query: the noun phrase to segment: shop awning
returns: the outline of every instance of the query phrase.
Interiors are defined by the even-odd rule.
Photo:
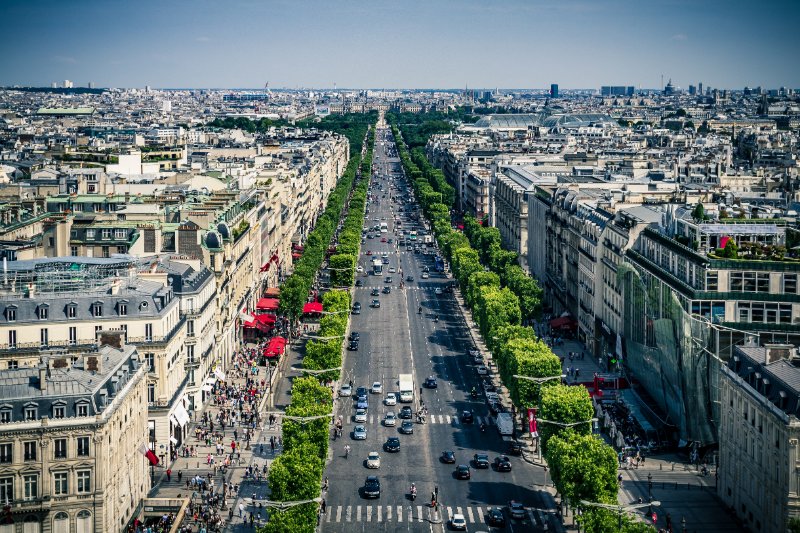
[[[302,254],[297,252],[294,252],[291,254],[293,259],[297,259],[301,257]]]
[[[280,355],[284,353],[286,341],[283,337],[273,337],[270,341],[268,345],[264,350],[263,353],[265,357],[275,357]]]
[[[279,306],[279,300],[275,298],[262,298],[258,300],[256,307],[257,310],[277,310]]]
[[[275,323],[276,319],[274,315],[268,314],[258,314],[260,315],[255,315],[253,321],[243,323],[245,328],[253,328],[258,329],[262,331],[268,331],[271,326]]]
[[[264,295],[265,298],[279,298],[280,294],[280,289],[276,287],[270,287],[265,290]]]
[[[322,303],[318,302],[311,302],[305,304],[303,308],[303,314],[318,313],[322,313],[323,309]]]
[[[549,324],[551,328],[558,328],[573,329],[577,327],[577,323],[572,317],[567,316],[563,317],[559,317],[550,321]]]

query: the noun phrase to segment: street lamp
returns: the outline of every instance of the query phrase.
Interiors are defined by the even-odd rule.
[[[648,501],[652,503],[652,474],[648,472],[647,480],[648,478]],[[648,512],[652,515],[652,504]]]
[[[661,506],[661,501],[654,501],[647,503],[626,505],[628,506],[618,505],[606,504],[581,500],[581,504],[586,506],[602,508],[619,513],[618,514],[618,531],[622,532],[622,516],[623,512],[630,512],[650,506]],[[684,533],[685,533],[685,525],[684,527]],[[685,518],[683,523],[685,524]]]
[[[301,368],[292,366],[291,369],[295,371],[306,373],[313,375],[317,375],[332,371],[341,370],[342,367],[339,367],[324,369],[317,370]]]
[[[549,381],[559,379],[563,379],[567,376],[562,374],[563,375],[544,377],[536,377],[520,375],[514,375],[515,378],[535,382],[540,384]]]

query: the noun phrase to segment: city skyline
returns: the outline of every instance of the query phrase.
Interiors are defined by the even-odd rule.
[[[330,4],[313,1],[298,5],[291,2],[175,3],[164,6],[145,0],[134,10],[125,4],[90,1],[70,6],[47,0],[35,4],[13,1],[5,3],[0,45],[13,53],[0,58],[0,85],[46,86],[69,78],[77,86],[180,88],[259,88],[268,82],[274,88],[460,88],[545,88],[555,82],[564,90],[616,85],[657,88],[671,79],[679,88],[703,82],[705,86],[725,88],[800,86],[800,71],[787,67],[800,39],[790,26],[800,13],[798,5],[770,0],[759,4],[759,15],[773,22],[768,27],[752,25],[747,3],[711,0],[699,3],[676,0],[641,5],[627,0],[605,0],[593,3],[573,1],[555,3],[510,1],[489,4],[476,1],[410,2],[401,6],[388,2]]]

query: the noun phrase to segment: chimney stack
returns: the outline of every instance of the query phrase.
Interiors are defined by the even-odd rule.
[[[48,366],[47,362],[44,362],[39,365],[38,370],[39,386],[39,390],[45,391],[47,387],[46,380],[48,372]]]

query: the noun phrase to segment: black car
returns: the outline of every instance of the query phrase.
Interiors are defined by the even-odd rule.
[[[355,286],[358,287],[362,287],[363,285],[363,280],[359,279],[357,281],[356,279]]]
[[[456,461],[454,452],[452,451],[443,451],[440,459],[443,463],[448,464],[455,464]]]
[[[518,442],[513,441],[509,443],[508,453],[512,455],[516,455],[517,456],[522,455],[522,445]]]
[[[459,479],[469,480],[471,477],[471,473],[469,465],[459,465],[456,467],[455,474],[456,478]]]
[[[382,292],[385,294],[390,294],[391,292],[391,287],[389,286],[384,286]]]
[[[390,284],[393,282],[392,276],[386,276],[384,280],[385,283]]]
[[[461,417],[461,421],[464,423],[473,423],[474,421],[474,416],[471,410],[466,410],[462,412]]]
[[[365,498],[376,498],[380,497],[380,483],[379,479],[375,476],[368,476],[366,479],[363,490]]]
[[[410,275],[406,277],[406,281],[408,282],[412,282],[414,281],[414,277]]]
[[[494,464],[496,471],[501,472],[509,472],[512,470],[512,466],[510,460],[507,456],[499,456],[494,459]]]
[[[349,336],[349,339],[352,341],[359,341],[360,339],[360,333],[355,331],[352,331]]]
[[[399,452],[400,448],[400,439],[397,437],[389,437],[384,445],[385,451],[390,452]]]
[[[351,340],[348,345],[348,350],[352,351],[356,351],[358,350],[358,346],[359,344],[357,340]]]
[[[357,387],[355,397],[359,397],[362,396],[366,397],[368,393],[367,388],[365,387]]]
[[[430,388],[437,388],[438,386],[436,378],[432,376],[430,376],[426,379],[425,383],[425,387]]]
[[[413,412],[410,406],[404,406],[400,409],[398,417],[402,419],[412,419],[413,417]]]
[[[489,460],[489,456],[486,454],[474,454],[473,460],[476,468],[489,468],[490,464]]]
[[[376,299],[373,299],[371,305],[371,307],[376,308],[380,308],[380,301]]]
[[[414,425],[412,421],[405,420],[401,425],[399,429],[399,432],[403,434],[413,434],[414,429]]]
[[[486,518],[488,525],[493,526],[501,527],[505,527],[506,523],[506,519],[501,509],[495,508],[490,508],[486,514]]]
[[[380,290],[377,288],[373,288],[371,291],[371,295],[373,296],[377,296],[380,294]]]
[[[361,310],[361,306],[360,302],[356,302],[353,304],[352,313],[356,315],[360,314]]]

